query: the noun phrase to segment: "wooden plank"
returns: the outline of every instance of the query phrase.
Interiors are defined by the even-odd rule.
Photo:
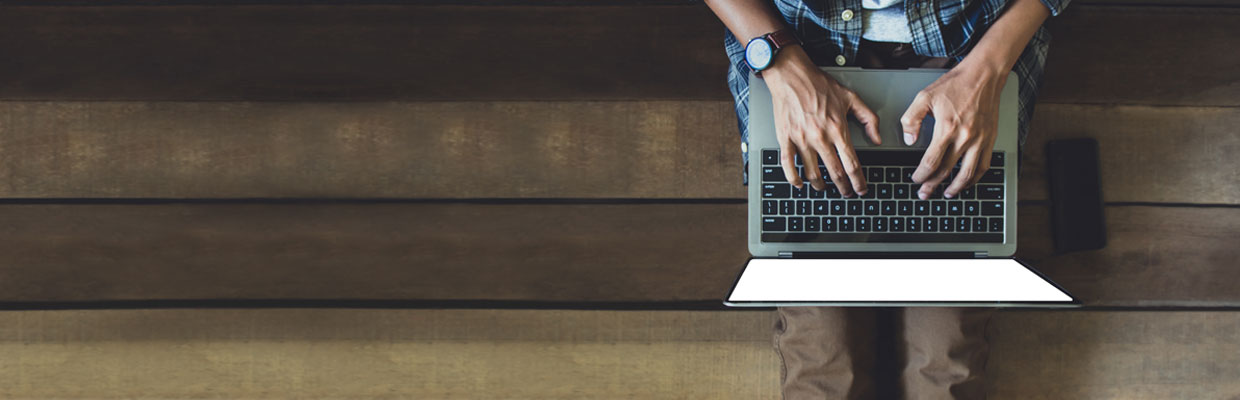
[[[7,221],[0,235],[0,302],[182,299],[399,299],[618,302],[696,301],[722,298],[747,258],[743,204],[531,205],[444,204],[279,204],[7,205],[0,206],[0,220]],[[1032,263],[1091,306],[1240,306],[1240,281],[1232,279],[1234,260],[1240,257],[1233,239],[1240,235],[1240,208],[1107,207],[1109,245],[1105,250],[1052,256],[1046,206],[1023,206],[1020,213],[1019,257]]]
[[[188,103],[118,102],[0,102],[0,181],[0,197],[39,198],[235,198],[239,197],[478,198],[744,198],[739,143],[731,104],[725,101],[642,101],[634,102],[523,102],[345,103],[198,102]],[[1024,157],[1020,195],[1023,200],[1047,200],[1043,149],[1047,140],[1090,136],[1100,141],[1104,196],[1108,201],[1238,204],[1240,186],[1222,183],[1238,181],[1240,138],[1229,130],[1240,125],[1240,108],[1109,106],[1039,104]]]
[[[723,25],[702,5],[585,6],[559,5],[538,6],[354,5],[198,5],[24,6],[0,5],[0,54],[17,61],[0,64],[0,98],[16,100],[308,100],[729,99],[725,83],[726,58],[722,46]],[[1230,47],[1226,40],[1240,36],[1236,7],[1131,7],[1079,5],[1051,21],[1053,43],[1042,97],[1045,102],[1228,106],[1240,105],[1240,86],[1231,72],[1240,69],[1240,54],[1218,50]]]
[[[210,393],[217,398],[490,398],[778,399],[779,361],[771,347],[774,312],[572,311],[490,310],[244,310],[182,309],[0,312],[0,385],[0,396],[8,398],[188,398]],[[1093,312],[1001,311],[994,316],[990,331],[991,350],[987,364],[988,399],[1157,399],[1180,398],[1227,399],[1239,392],[1240,312]]]

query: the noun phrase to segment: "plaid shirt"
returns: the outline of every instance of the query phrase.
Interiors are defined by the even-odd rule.
[[[909,20],[913,49],[919,55],[935,57],[950,57],[959,62],[1007,6],[1010,0],[905,0],[904,7]],[[851,14],[859,13],[862,8],[860,0],[774,0],[774,5],[785,21],[803,43],[802,47],[817,65],[835,65],[842,60],[845,66],[853,65],[861,39],[863,28],[861,18],[843,19],[846,9]],[[1044,27],[1040,27],[1023,51],[1013,68],[1019,79],[1019,123],[1020,146],[1024,144],[1051,37]],[[744,59],[744,42],[740,41],[729,31],[725,31],[725,48],[730,61],[728,75],[729,87],[733,95],[742,143],[742,158],[745,164],[743,183],[747,184],[748,142],[747,122],[748,118],[748,77],[751,71]],[[1052,16],[1058,15],[1068,4],[1070,0],[1039,0],[1049,9]]]

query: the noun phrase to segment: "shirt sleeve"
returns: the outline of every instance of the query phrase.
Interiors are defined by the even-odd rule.
[[[1039,0],[1049,9],[1051,16],[1057,16],[1067,7],[1071,0]]]

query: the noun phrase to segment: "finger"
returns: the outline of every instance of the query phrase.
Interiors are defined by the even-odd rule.
[[[934,194],[940,184],[949,177],[956,163],[960,159],[962,152],[959,148],[953,145],[947,145],[948,147],[944,154],[944,156],[939,165],[932,175],[923,183],[918,193],[919,198],[924,200]]]
[[[930,143],[925,152],[918,167],[914,172],[912,179],[916,182],[922,182],[937,172],[945,153],[951,146],[951,141],[949,137],[950,127],[945,123],[936,123],[934,127],[933,136]]]
[[[826,186],[822,179],[818,166],[818,157],[815,151],[807,145],[800,146],[800,155],[803,166],[802,169],[803,179],[815,189],[820,190],[825,190]]]
[[[961,167],[955,178],[948,187],[944,190],[944,197],[948,198],[952,198],[958,195],[958,193],[972,184],[971,182],[977,178],[977,166],[979,155],[981,151],[980,146],[976,146],[965,149]]]
[[[850,182],[853,189],[858,195],[865,195],[867,192],[867,187],[863,172],[849,139],[845,135],[843,140],[836,141],[834,144],[845,174]],[[834,129],[840,129],[838,126]]]
[[[900,120],[902,126],[904,143],[911,146],[918,140],[921,129],[922,122],[930,111],[929,103],[927,97],[920,92],[914,99]],[[937,125],[936,123],[936,137],[937,135]]]
[[[781,165],[787,181],[794,186],[800,188],[803,182],[801,180],[799,175],[796,171],[795,164],[795,160],[796,148],[791,144],[789,140],[786,139],[780,142],[780,149]]]
[[[828,172],[828,177],[844,197],[849,197],[853,195],[853,191],[846,175],[843,167],[833,146],[820,141],[815,148]]]
[[[878,126],[879,120],[876,114],[861,100],[859,96],[854,93],[850,92],[851,104],[850,109],[859,122],[863,123],[866,135],[873,144],[880,146],[882,142]]]

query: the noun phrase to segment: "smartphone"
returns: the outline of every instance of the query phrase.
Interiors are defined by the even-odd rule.
[[[1097,140],[1090,138],[1051,140],[1046,147],[1049,190],[1050,194],[1053,242],[1057,253],[1099,249],[1106,246],[1106,233],[1103,201],[1101,190]]]

